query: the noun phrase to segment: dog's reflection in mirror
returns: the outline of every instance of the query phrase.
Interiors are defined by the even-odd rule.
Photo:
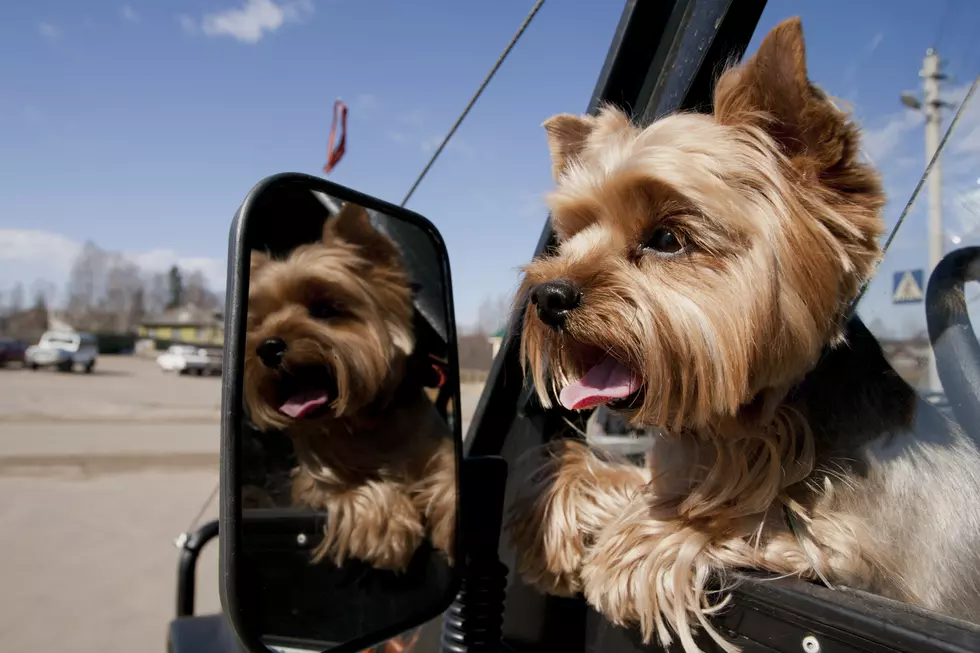
[[[325,222],[319,242],[301,244],[283,257],[253,249],[249,273],[243,394],[247,416],[260,431],[288,438],[295,457],[288,477],[290,506],[326,512],[324,536],[313,550],[313,560],[341,564],[356,558],[376,569],[404,571],[425,538],[453,564],[456,514],[455,456],[451,429],[432,400],[433,357],[416,339],[413,285],[398,245],[373,225],[367,210],[349,202]],[[273,491],[253,487],[242,491],[245,507],[277,505]]]

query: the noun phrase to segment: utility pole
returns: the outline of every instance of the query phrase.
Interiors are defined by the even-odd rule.
[[[926,53],[920,75],[923,80],[923,103],[910,93],[903,93],[901,99],[907,107],[922,111],[925,117],[925,159],[927,167],[938,150],[941,137],[941,109],[946,105],[940,98],[940,81],[945,78],[940,69],[940,56],[934,48],[929,48]],[[929,192],[928,201],[928,267],[924,276],[927,280],[944,255],[944,237],[942,211],[942,179],[940,162],[938,158],[932,167],[927,183]],[[935,392],[942,391],[934,355],[930,349],[928,360],[928,390]]]

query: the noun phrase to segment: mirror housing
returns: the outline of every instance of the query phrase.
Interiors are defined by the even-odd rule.
[[[222,397],[220,523],[221,599],[224,612],[247,650],[258,652],[280,647],[359,652],[435,618],[449,606],[461,585],[457,562],[463,558],[457,506],[441,511],[437,527],[434,514],[423,507],[420,519],[427,535],[402,563],[390,568],[384,556],[368,561],[356,547],[338,551],[336,531],[329,542],[331,506],[340,510],[311,461],[329,460],[339,435],[328,431],[342,419],[345,382],[357,390],[366,383],[346,376],[338,357],[367,355],[356,348],[337,350],[322,364],[335,377],[329,404],[309,411],[314,416],[302,423],[302,414],[286,420],[286,429],[259,429],[248,408],[267,397],[256,389],[256,375],[267,374],[274,388],[291,370],[287,351],[283,371],[265,369],[248,330],[274,320],[269,316],[249,322],[249,287],[256,274],[254,251],[282,266],[301,247],[316,247],[328,242],[328,231],[374,263],[386,258],[393,240],[410,282],[414,350],[405,362],[405,378],[394,382],[398,398],[404,386],[424,386],[432,403],[420,402],[444,418],[438,446],[442,488],[429,494],[456,501],[461,453],[460,394],[452,289],[447,250],[437,229],[421,215],[318,178],[292,172],[265,178],[250,191],[236,214],[230,233]],[[416,436],[406,427],[382,447],[373,444],[377,429],[351,441],[359,444],[358,480],[351,480],[346,461],[338,460],[347,487],[368,482],[383,485],[403,466],[390,456],[363,475],[363,458],[380,451],[404,450],[417,457],[419,446],[399,447]],[[358,297],[343,298],[354,305],[339,325],[311,324],[323,310],[309,306],[309,315],[295,306],[283,308],[280,316],[302,314],[308,339],[323,338],[321,348],[329,349],[336,341],[330,329],[362,329]],[[395,413],[376,406],[399,406],[395,403],[370,402],[359,409],[382,423]],[[424,486],[434,469],[430,463],[419,478],[398,479],[406,487]],[[297,292],[278,281],[262,292],[275,298]],[[318,487],[306,495],[295,489],[304,482]],[[342,285],[343,279],[333,279],[316,292]],[[374,292],[351,276],[361,295]],[[343,523],[365,523],[354,512]],[[279,484],[277,492],[266,491],[271,478]],[[383,501],[368,509],[388,510]],[[296,282],[299,288],[313,288],[308,281]],[[406,495],[414,498],[423,491],[409,490]],[[295,269],[310,271],[305,262]],[[371,273],[361,265],[358,275]]]

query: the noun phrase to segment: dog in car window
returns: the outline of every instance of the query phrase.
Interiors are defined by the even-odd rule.
[[[408,367],[414,347],[412,288],[395,242],[374,228],[364,207],[346,203],[337,216],[326,220],[321,241],[296,247],[284,260],[275,260],[260,251],[252,252],[247,313],[244,398],[251,419],[260,429],[282,431],[291,437],[298,463],[292,477],[292,503],[328,512],[324,537],[314,554],[314,560],[328,558],[338,565],[353,557],[379,569],[404,571],[425,535],[451,559],[455,534],[455,459],[450,430]]]
[[[770,31],[753,57],[719,76],[712,115],[674,114],[640,128],[613,106],[593,116],[558,115],[545,122],[556,185],[548,200],[559,247],[526,266],[519,302],[524,309],[521,352],[542,404],[581,410],[601,405],[621,412],[635,425],[659,428],[645,466],[634,466],[575,440],[548,444],[512,506],[509,525],[524,580],[551,594],[579,594],[614,622],[639,626],[646,641],[656,636],[664,646],[677,638],[688,653],[699,650],[693,635],[701,627],[725,650],[738,650],[715,631],[708,618],[726,602],[713,584],[734,569],[756,569],[861,589],[961,618],[980,621],[980,457],[976,444],[923,400],[887,364],[875,339],[848,311],[880,259],[885,199],[878,173],[860,157],[860,129],[808,79],[801,23],[791,18]]]

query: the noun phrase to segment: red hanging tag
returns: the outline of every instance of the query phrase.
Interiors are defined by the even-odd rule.
[[[430,353],[430,359],[432,359],[431,367],[435,372],[435,385],[429,387],[440,388],[440,390],[447,380],[447,375],[445,369],[446,364]]]
[[[328,144],[328,158],[323,168],[324,174],[329,174],[332,169],[337,165],[342,158],[345,152],[347,116],[348,109],[346,105],[341,99],[335,101],[333,112],[333,119]],[[338,122],[341,129],[341,134],[335,149],[334,144],[337,136]]]

